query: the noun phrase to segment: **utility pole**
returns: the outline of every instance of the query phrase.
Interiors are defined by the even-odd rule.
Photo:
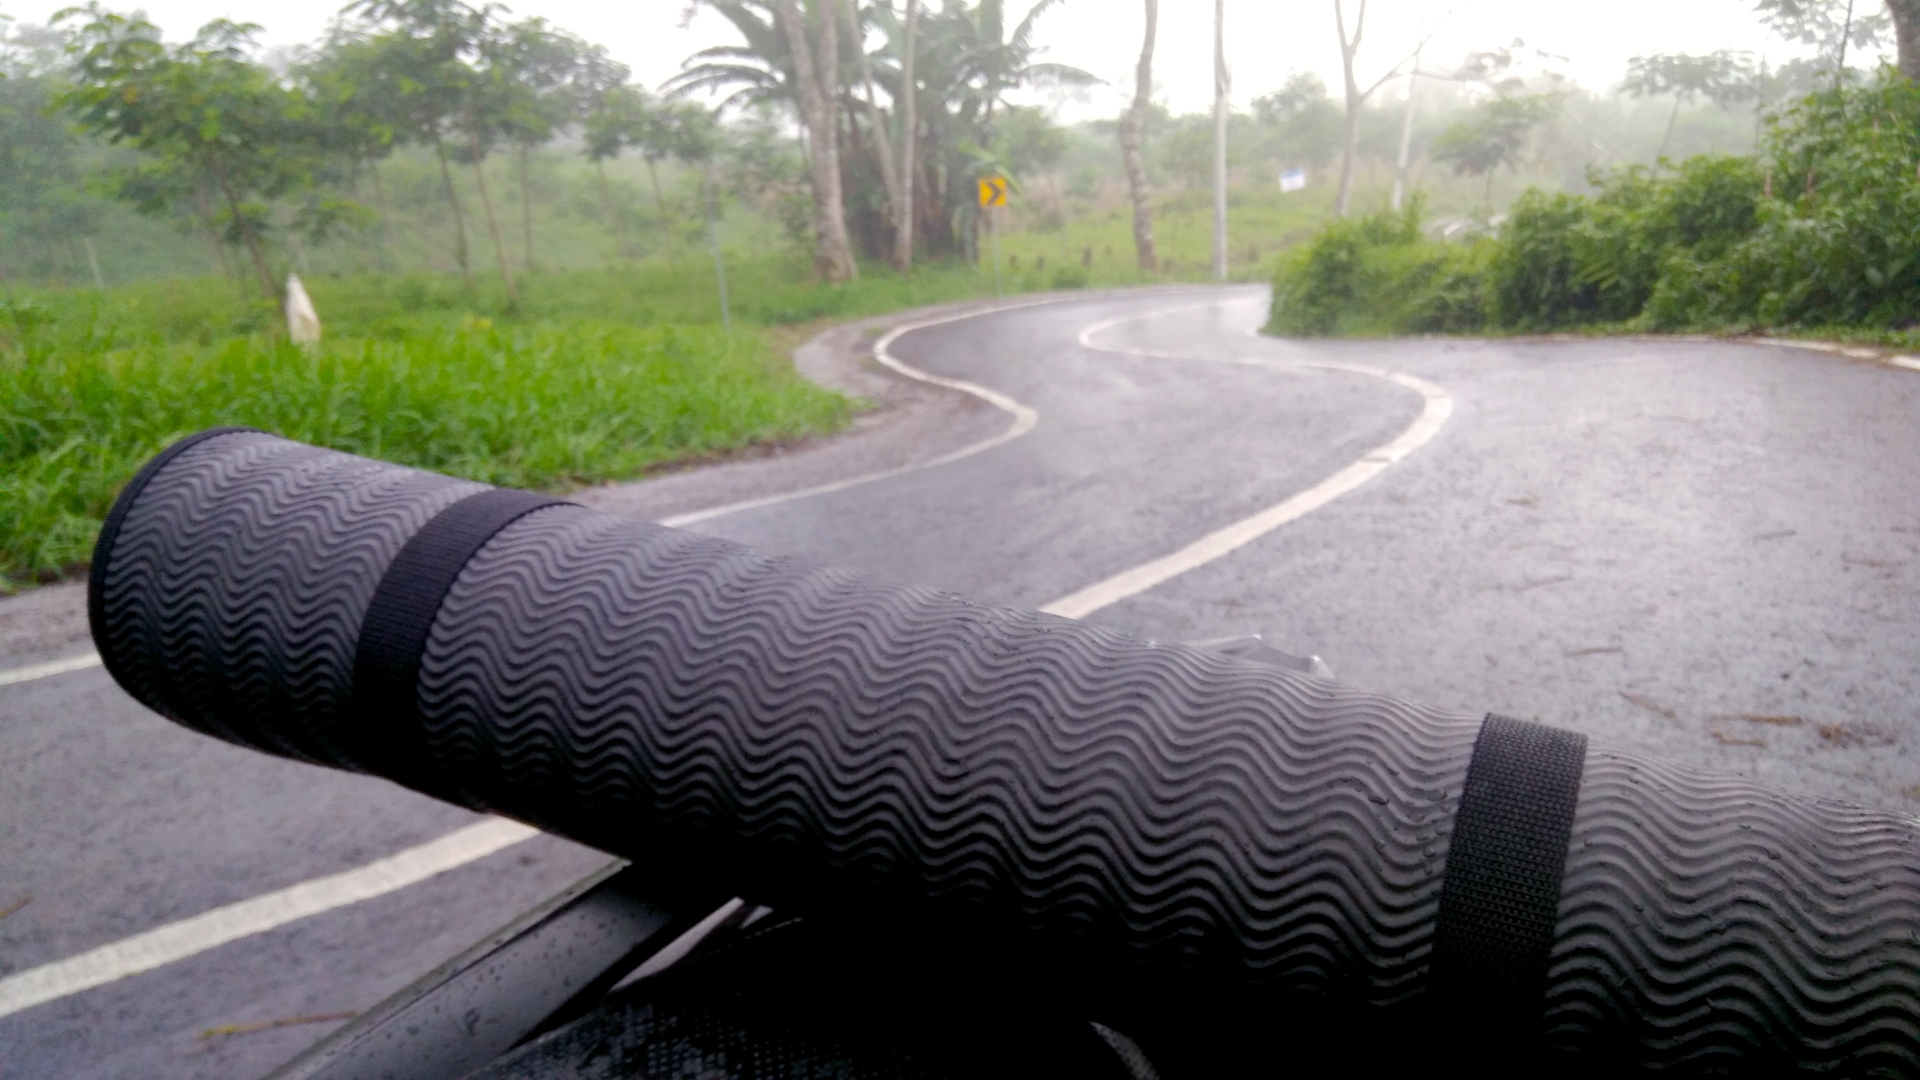
[[[1215,278],[1223,282],[1228,278],[1227,227],[1227,157],[1226,152],[1229,82],[1224,49],[1224,0],[1215,0],[1215,24],[1214,77],[1215,85],[1214,118],[1214,193],[1213,268]]]
[[[1402,209],[1406,174],[1410,155],[1410,145],[1415,105],[1415,91],[1419,74],[1421,51],[1425,45],[1423,40],[1421,47],[1416,49],[1408,79],[1408,87],[1395,176],[1392,188],[1390,206],[1395,211]]]

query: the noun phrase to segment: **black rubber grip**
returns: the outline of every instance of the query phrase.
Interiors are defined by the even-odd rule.
[[[790,911],[893,917],[943,940],[1000,942],[1013,971],[1105,1023],[1116,1001],[1147,1017],[1233,1008],[1243,1036],[1283,1065],[1319,1049],[1348,1060],[1400,1044],[1435,996],[1430,971],[1456,819],[1482,717],[1441,712],[1247,662],[754,553],[721,540],[560,506],[513,520],[466,560],[429,630],[416,692],[428,769],[415,786],[625,855],[676,880],[699,881]],[[1593,745],[1579,784],[1539,1015],[1541,1043],[1570,1061],[1687,1072],[1920,1072],[1920,835],[1911,816],[1783,797],[1747,782],[1696,775]],[[249,745],[351,767],[351,660],[375,586],[410,536],[477,486],[253,435],[232,435],[180,453],[132,500],[101,581],[96,634],[131,693],[189,726]],[[1301,1025],[1305,1017],[1356,1017],[1371,1036]]]
[[[1562,881],[1587,748],[1586,736],[1498,715],[1488,715],[1477,738],[1453,826],[1434,935],[1432,975],[1436,1004],[1457,1039],[1530,1053],[1540,1033],[1548,959],[1557,920]]]
[[[95,542],[89,567],[88,611],[90,628],[105,626],[104,609],[106,591],[103,587],[115,543],[126,515],[150,480],[179,455],[210,439],[238,433],[257,433],[257,429],[240,426],[224,426],[204,430],[179,439],[164,449],[143,465],[122,489],[109,509]],[[123,684],[128,680],[114,667],[117,658],[99,641],[96,632],[96,647],[109,673]]]
[[[357,756],[381,774],[421,785],[424,762],[417,699],[418,677],[430,630],[452,585],[474,554],[503,527],[534,511],[567,503],[562,500],[511,489],[487,489],[468,496],[439,512],[406,542],[380,579],[362,620],[354,657],[352,699]]]

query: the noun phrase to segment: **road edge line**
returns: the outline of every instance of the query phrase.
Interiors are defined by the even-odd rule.
[[[660,518],[656,523],[668,527],[681,527],[725,515],[830,493],[952,463],[1007,443],[1029,432],[1039,421],[1039,412],[1012,397],[971,382],[934,375],[903,362],[889,350],[894,341],[907,333],[973,318],[1046,305],[1118,298],[1127,291],[1118,289],[1113,293],[1071,294],[1002,302],[897,325],[875,341],[872,354],[876,361],[903,377],[964,392],[1012,415],[1012,422],[1001,432],[938,457],[925,461],[803,488]]]
[[[305,918],[390,893],[483,858],[538,834],[538,829],[505,819],[490,818],[354,869],[309,880],[135,934],[70,957],[0,978],[0,1017],[140,974],[240,939],[262,933]]]
[[[97,651],[91,651],[51,661],[4,670],[0,670],[0,686],[13,685],[102,665],[102,661]]]
[[[1042,613],[1078,619],[1214,561],[1360,487],[1435,437],[1451,416],[1454,402],[1442,387],[1416,376],[1341,363],[1297,362],[1244,359],[1226,361],[1096,345],[1090,338],[1096,332],[1122,323],[1212,307],[1218,303],[1189,306],[1093,324],[1080,333],[1079,342],[1086,348],[1118,354],[1204,363],[1243,363],[1280,369],[1299,368],[1334,370],[1385,379],[1420,394],[1425,401],[1420,415],[1397,436],[1309,488],[1267,508],[1212,531],[1166,555],[1133,566],[1040,606]]]

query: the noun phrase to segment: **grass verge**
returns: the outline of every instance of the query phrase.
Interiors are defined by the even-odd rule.
[[[343,341],[309,353],[287,344],[244,338],[205,346],[126,347],[97,352],[26,342],[0,358],[0,569],[13,580],[43,580],[76,570],[88,557],[99,523],[120,486],[154,452],[185,433],[220,424],[242,424],[334,448],[504,485],[551,489],[638,474],[664,461],[831,430],[843,423],[855,404],[804,381],[756,334],[699,326],[637,327],[589,320],[563,326],[501,327],[478,321],[394,340]]]

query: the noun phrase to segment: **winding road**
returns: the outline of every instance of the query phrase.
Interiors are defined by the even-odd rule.
[[[753,545],[1008,605],[1037,607],[1164,641],[1260,634],[1277,649],[1323,657],[1341,680],[1461,711],[1532,717],[1691,766],[1743,773],[1807,795],[1920,807],[1920,373],[1790,347],[1660,340],[1301,342],[1260,338],[1264,289],[1158,290],[1024,302],[900,326],[874,343],[890,378],[913,378],[978,405],[912,462],[878,462],[787,491],[723,499],[695,473],[650,483],[672,495],[658,519]],[[377,781],[264,757],[192,734],[148,713],[120,692],[76,644],[0,659],[0,1078],[257,1076],[606,859],[574,844],[482,819]]]

